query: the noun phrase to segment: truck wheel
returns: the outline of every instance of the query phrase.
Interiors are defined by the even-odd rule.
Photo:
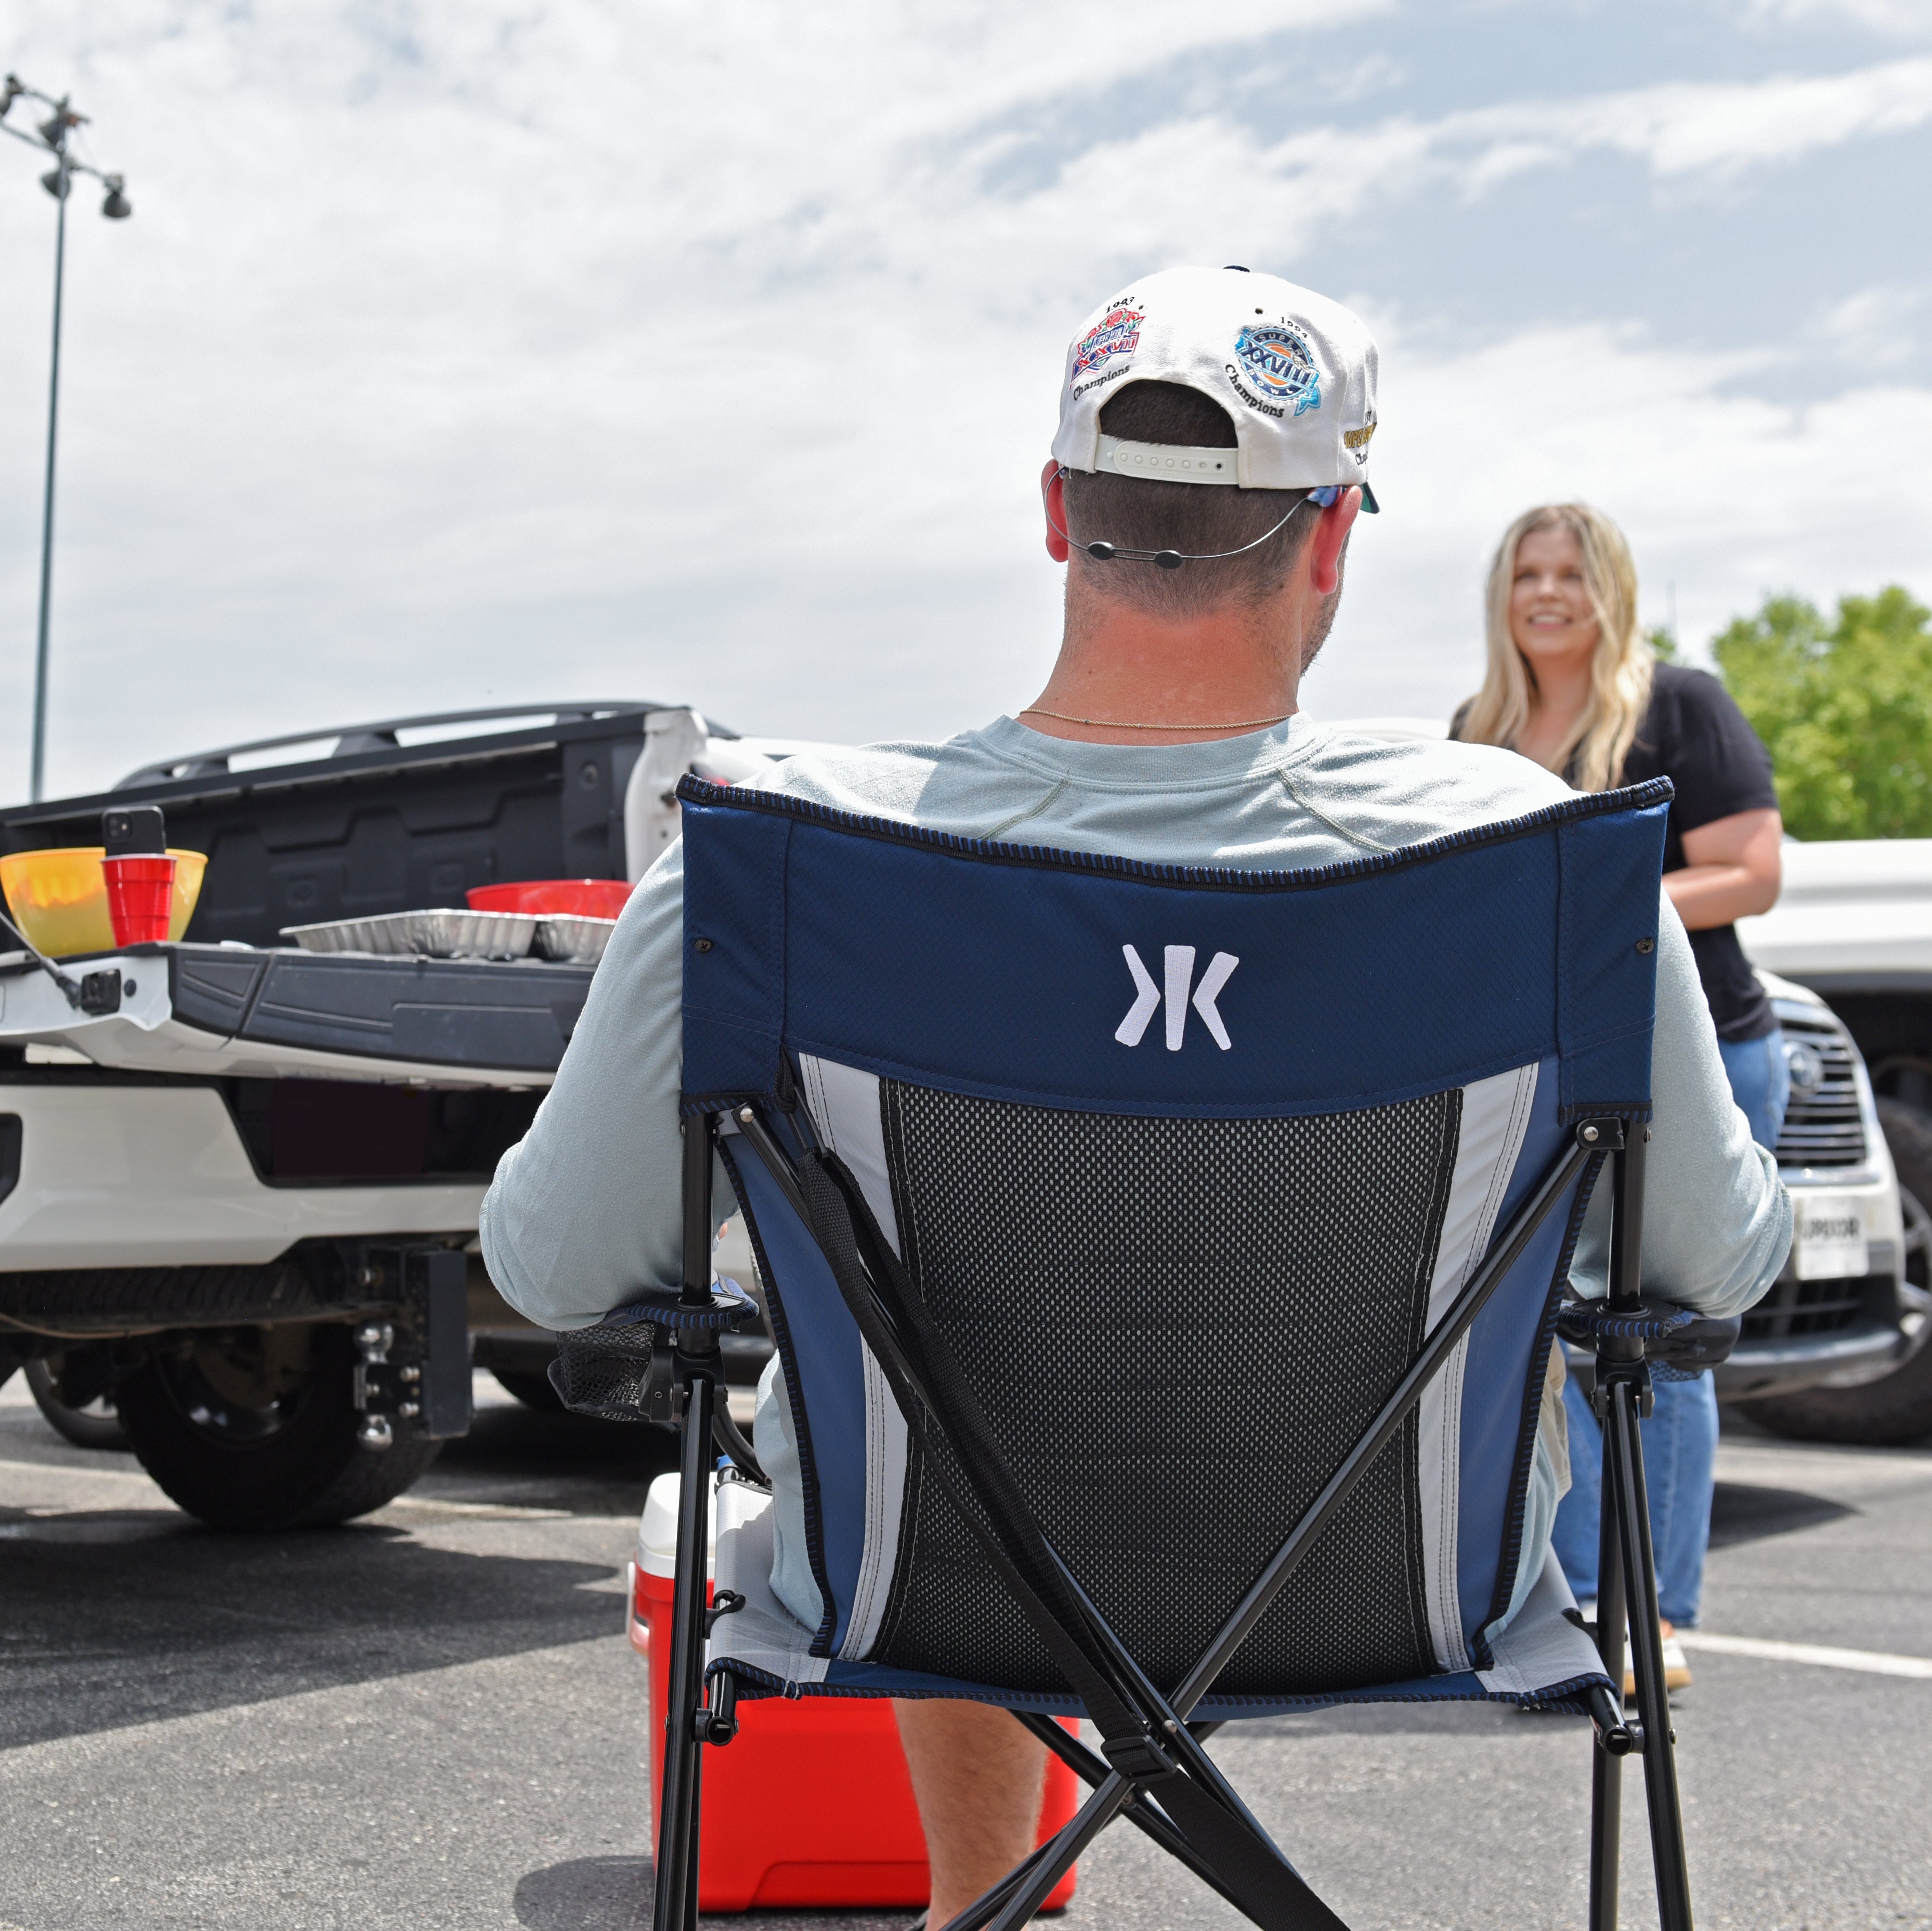
[[[496,1369],[491,1371],[500,1385],[520,1402],[534,1411],[544,1414],[560,1414],[568,1413],[544,1373]]]
[[[53,1373],[43,1358],[26,1363],[24,1375],[34,1400],[47,1423],[70,1443],[86,1449],[112,1450],[127,1449],[129,1440],[110,1396],[100,1395],[80,1406],[70,1406],[60,1400]]]
[[[432,1463],[441,1445],[399,1424],[392,1446],[379,1450],[362,1443],[352,1396],[356,1352],[349,1328],[337,1324],[286,1324],[271,1327],[197,1331],[156,1348],[116,1391],[118,1408],[134,1453],[151,1477],[183,1510],[215,1528],[254,1531],[332,1525],[382,1507],[409,1487]]]
[[[1736,1404],[1739,1413],[1774,1433],[1794,1438],[1875,1446],[1903,1446],[1932,1434],[1932,1315],[1921,1304],[1909,1356],[1887,1376],[1852,1388],[1812,1388]],[[1932,1215],[1923,1203],[1932,1203],[1932,1115],[1898,1100],[1880,1098],[1876,1107],[1898,1172],[1905,1226],[1904,1265],[1907,1288],[1922,1296],[1928,1285],[1928,1267],[1932,1265]]]

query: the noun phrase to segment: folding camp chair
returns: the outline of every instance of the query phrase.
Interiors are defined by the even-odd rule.
[[[1318,871],[1264,872],[1167,865],[976,841],[685,780],[685,1285],[568,1341],[558,1384],[580,1405],[677,1422],[683,1441],[671,1670],[656,1870],[658,1931],[694,1926],[701,1750],[730,1741],[738,1700],[778,1695],[964,1697],[1004,1705],[1092,1786],[1077,1817],[958,1919],[954,1931],[1023,1924],[1102,1828],[1125,1816],[1258,1925],[1293,1931],[1341,1924],[1277,1849],[1202,1746],[1223,1723],[1327,1703],[1487,1699],[1587,1715],[1594,1738],[1590,1926],[1616,1925],[1621,1759],[1642,1752],[1661,1924],[1691,1925],[1636,1422],[1649,1408],[1648,1352],[1714,1358],[1713,1325],[1640,1300],[1639,1258],[1666,782],[1567,800],[1524,817]],[[1562,1309],[1565,1330],[1592,1345],[1606,1447],[1598,1621],[1588,1630],[1552,1557],[1516,1600],[1526,1492],[1546,1363],[1585,1206],[1606,1162],[1612,1175],[1610,1297]],[[807,1544],[824,1617],[804,1627],[772,1594],[771,1495],[719,1397],[718,1333],[752,1315],[750,1297],[710,1276],[713,1148],[748,1214],[801,1462]],[[1097,1755],[1051,1719],[1077,1713],[1098,1727]],[[1627,1601],[1637,1714],[1621,1699]],[[716,1505],[716,1597],[705,1606],[707,1519]]]

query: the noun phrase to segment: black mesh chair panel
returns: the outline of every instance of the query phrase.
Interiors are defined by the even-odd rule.
[[[1150,1118],[1033,1108],[882,1081],[885,1136],[903,1259],[1054,1546],[1154,1681],[1170,1688],[1190,1666],[1332,1473],[1335,1447],[1365,1428],[1418,1351],[1457,1137],[1460,1091],[1343,1114],[1261,1119]],[[1426,1622],[1413,1418],[1384,1452],[1223,1678],[1226,1693],[1293,1694],[1423,1677],[1436,1668]],[[916,1447],[912,1450],[896,1579],[874,1660],[946,1676],[1042,1691],[1064,1686]]]

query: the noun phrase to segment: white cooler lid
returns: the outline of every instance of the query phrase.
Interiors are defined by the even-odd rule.
[[[667,1579],[674,1576],[680,1476],[669,1472],[653,1479],[640,1521],[637,1558],[639,1567],[646,1573]],[[718,1514],[716,1503],[717,1477],[714,1475],[708,1546],[707,1577],[714,1574]]]

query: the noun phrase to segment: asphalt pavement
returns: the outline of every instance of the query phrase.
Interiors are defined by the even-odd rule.
[[[128,1456],[74,1450],[45,1429],[18,1377],[0,1388],[0,1931],[260,1930],[639,1931],[649,1923],[644,1669],[622,1636],[622,1570],[661,1438],[520,1409],[480,1375],[478,1423],[406,1498],[364,1522],[332,1532],[242,1537],[206,1531],[177,1513]],[[1676,1720],[1700,1924],[1770,1931],[1932,1925],[1932,1678],[1910,1661],[1932,1657],[1932,1452],[1808,1448],[1730,1431],[1724,1445],[1704,1634],[1756,1641],[1760,1654],[1700,1648]],[[1582,1925],[1590,1747],[1581,1723],[1495,1709],[1392,1706],[1250,1724],[1216,1740],[1216,1755],[1318,1891],[1358,1928]],[[1088,1856],[1066,1927],[1164,1931],[1243,1921],[1125,1829]],[[1627,1801],[1625,1924],[1653,1925],[1639,1772]],[[741,1919],[759,1931],[904,1925],[900,1912]]]

